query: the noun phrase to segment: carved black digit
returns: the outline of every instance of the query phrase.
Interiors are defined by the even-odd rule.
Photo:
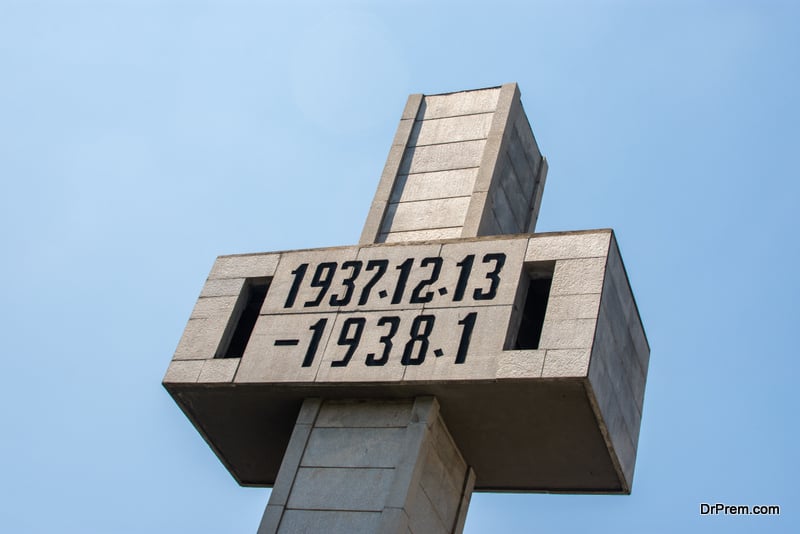
[[[344,306],[348,305],[352,296],[355,287],[354,283],[360,272],[362,265],[361,261],[355,260],[357,261],[347,261],[342,264],[342,269],[352,268],[351,276],[342,282],[346,289],[345,293],[341,298],[336,294],[332,295],[329,302],[331,306]]]
[[[411,327],[410,333],[411,337],[406,344],[401,361],[401,365],[419,365],[423,363],[426,355],[429,344],[429,336],[433,328],[435,320],[435,316],[431,315],[420,315],[415,317]],[[413,355],[414,349],[417,342],[419,342],[419,348],[416,356]]]
[[[312,278],[310,285],[312,287],[319,287],[320,290],[316,298],[312,301],[305,302],[303,307],[316,307],[321,303],[330,286],[334,276],[337,266],[337,262],[325,262],[320,264],[319,264]]]
[[[323,333],[327,323],[328,318],[322,318],[311,326],[309,329],[313,332],[308,348],[301,366],[304,367],[310,367],[312,364],[320,342]]]
[[[476,288],[473,293],[474,300],[491,300],[495,298],[500,281],[499,275],[503,267],[506,260],[506,255],[503,253],[491,253],[484,255],[482,263],[495,262],[494,270],[488,273],[485,277],[491,281],[490,288],[485,293],[481,288]]]
[[[393,304],[398,304],[401,302],[414,260],[413,258],[409,258],[400,265],[396,267],[400,272],[391,302]]]
[[[455,361],[455,364],[463,364],[466,358],[477,316],[477,312],[471,312],[465,316],[462,320],[458,321],[458,325],[463,325],[463,328]]]
[[[438,280],[440,274],[443,261],[441,257],[426,257],[421,262],[421,267],[425,267],[428,265],[433,265],[433,269],[429,278],[420,282],[413,290],[411,296],[410,301],[412,304],[421,303],[429,303],[432,299],[434,294],[431,290],[421,296],[420,294],[424,288],[434,283]]]
[[[456,302],[463,300],[464,295],[469,277],[473,266],[475,255],[473,254],[469,254],[460,262],[456,264],[460,269],[459,277],[453,297],[453,301]]]
[[[347,365],[355,352],[362,336],[366,319],[362,317],[352,317],[345,320],[337,343],[340,346],[348,346],[345,356],[340,360],[331,362],[331,367],[343,367]],[[351,325],[355,325],[355,332],[350,336]]]
[[[398,329],[400,322],[400,318],[396,316],[386,316],[380,318],[377,323],[377,326],[381,326],[389,324],[389,332],[380,338],[380,342],[384,344],[384,349],[380,358],[376,358],[374,353],[369,353],[366,358],[366,366],[381,366],[387,363],[392,346],[392,339]]]
[[[379,260],[372,260],[368,261],[365,270],[370,271],[377,269],[377,271],[364,287],[359,298],[358,305],[363,305],[367,303],[371,291],[374,286],[386,272],[389,262],[386,258]]]
[[[293,282],[284,305],[284,308],[291,308],[294,304],[298,291],[308,267],[308,263],[303,263],[290,273],[294,276]]]

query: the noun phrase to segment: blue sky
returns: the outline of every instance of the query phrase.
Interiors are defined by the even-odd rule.
[[[652,349],[633,493],[629,496],[474,494],[465,532],[798,532],[798,422],[796,397],[798,300],[798,148],[800,144],[800,8],[791,1],[415,2],[341,2],[0,0],[0,273],[3,283],[0,329],[3,386],[0,390],[0,530],[17,533],[255,532],[270,490],[238,487],[159,383],[214,258],[221,254],[356,244],[408,93],[442,93],[518,81],[527,115],[550,167],[538,228],[539,232],[614,227]],[[701,517],[700,502],[781,505],[780,517]]]

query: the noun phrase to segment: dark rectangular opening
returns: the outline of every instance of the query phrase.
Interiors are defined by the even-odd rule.
[[[223,358],[238,358],[242,357],[256,323],[270,284],[270,278],[248,278],[245,282],[234,312],[235,326],[225,349],[218,357]]]
[[[516,341],[514,348],[526,350],[538,349],[546,311],[555,266],[555,262],[537,262],[526,265],[526,272],[528,276],[528,287],[522,308],[522,315]]]

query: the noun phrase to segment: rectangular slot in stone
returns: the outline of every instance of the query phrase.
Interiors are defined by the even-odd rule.
[[[221,343],[217,358],[238,358],[242,357],[253,330],[266,296],[272,278],[262,277],[264,278],[250,278],[246,280],[237,303],[236,309],[240,310],[230,337]],[[238,314],[235,309],[234,316]]]
[[[514,347],[515,349],[530,350],[538,349],[552,282],[555,262],[535,262],[526,265],[527,268],[523,275],[528,277],[526,294],[522,308],[522,316]]]

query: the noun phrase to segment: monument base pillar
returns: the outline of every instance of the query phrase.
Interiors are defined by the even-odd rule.
[[[449,433],[439,411],[439,404],[433,396],[404,400],[335,400],[305,399],[300,412],[257,534],[323,532],[327,534],[344,533],[406,533],[457,534],[462,532],[475,478],[474,472],[466,463]]]

